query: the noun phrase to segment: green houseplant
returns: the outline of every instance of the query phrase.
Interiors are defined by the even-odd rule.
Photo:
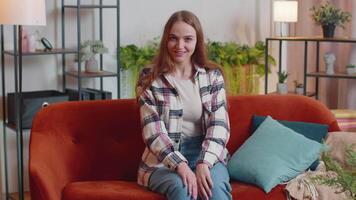
[[[246,45],[241,45],[231,42],[225,42],[227,43],[207,41],[208,58],[211,60],[222,66],[225,72],[229,86],[228,92],[233,95],[245,93],[258,93],[259,83],[259,78],[263,76],[265,72],[264,58],[265,54],[265,45],[261,42],[257,42],[254,46],[250,47]],[[139,71],[145,66],[151,63],[158,49],[157,37],[154,40],[140,47],[132,44],[120,47],[120,61],[122,69],[131,72],[131,85],[135,85],[137,81]],[[268,56],[269,63],[275,64],[275,60],[272,56]],[[130,93],[134,96],[134,90]]]
[[[356,65],[352,64],[348,64],[347,66],[346,64],[346,70],[347,74],[352,74],[356,73]]]
[[[103,54],[108,52],[108,48],[105,47],[102,41],[98,40],[88,40],[81,43],[80,48],[80,55],[79,59],[81,62],[85,61],[85,70],[88,72],[97,72],[99,71],[98,67],[98,63],[96,59],[95,60],[95,55],[99,54]]]
[[[208,41],[207,46],[209,59],[215,62],[223,67],[227,80],[228,86],[228,91],[230,95],[245,94],[258,93],[259,85],[259,80],[265,73],[265,46],[263,42],[256,42],[254,46],[240,45],[233,42],[226,42],[224,43],[220,42]],[[268,55],[269,63],[275,65],[275,60],[272,56]]]
[[[297,80],[294,81],[295,87],[295,93],[298,94],[303,94],[304,92],[304,86],[301,82],[300,84]]]
[[[288,92],[288,88],[286,82],[286,81],[288,77],[288,73],[285,71],[282,71],[278,72],[278,78],[277,89],[277,93],[282,94],[287,94]]]
[[[130,44],[125,46],[121,46],[120,49],[120,59],[121,69],[125,71],[127,71],[131,73],[130,80],[131,86],[133,86],[132,90],[131,91],[131,96],[134,96],[134,88],[136,84],[139,75],[139,71],[144,67],[150,64],[155,56],[158,49],[158,43],[154,40],[140,47],[133,44]]]
[[[322,26],[323,32],[323,36],[326,38],[332,38],[334,34],[334,31],[337,26],[339,26],[343,28],[345,23],[350,21],[351,19],[351,14],[348,12],[342,11],[339,9],[335,7],[328,1],[326,4],[322,5],[319,7],[314,6],[311,8],[312,14],[312,18],[315,22],[317,24]]]

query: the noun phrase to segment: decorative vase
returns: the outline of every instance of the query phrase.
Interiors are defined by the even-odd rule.
[[[295,93],[300,95],[304,94],[304,87],[296,87],[295,89]]]
[[[90,60],[86,60],[85,65],[85,71],[89,73],[98,73],[99,71],[98,67],[98,63],[96,59],[94,57],[92,58],[88,59]]]
[[[323,25],[322,27],[323,33],[323,37],[326,38],[333,38],[334,36],[335,29],[335,25]]]
[[[280,94],[287,94],[288,92],[288,88],[286,83],[277,83],[277,93]]]
[[[35,52],[36,50],[36,38],[34,34],[31,34],[27,35],[28,48],[28,52]]]

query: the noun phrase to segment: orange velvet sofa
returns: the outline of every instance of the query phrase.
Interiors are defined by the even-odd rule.
[[[144,146],[142,141],[138,105],[134,99],[120,100],[68,102],[50,105],[37,113],[33,123],[30,141],[30,154],[29,167],[31,200],[133,200],[150,199],[154,200],[165,199],[163,196],[149,191],[136,184],[136,172]],[[277,119],[321,123],[329,125],[329,131],[338,131],[339,127],[332,113],[321,103],[308,97],[293,95],[259,95],[255,96],[242,96],[228,97],[231,131],[231,136],[227,147],[232,154],[250,135],[251,118],[253,114],[264,115],[270,115]],[[233,198],[241,200],[279,200],[286,199],[283,185],[279,185],[267,194],[261,189],[255,186],[231,180]]]

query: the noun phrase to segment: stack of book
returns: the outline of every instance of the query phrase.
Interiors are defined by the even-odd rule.
[[[334,114],[337,120],[339,126],[341,130],[346,131],[356,131],[356,110],[344,109],[334,109],[336,110],[331,110]]]

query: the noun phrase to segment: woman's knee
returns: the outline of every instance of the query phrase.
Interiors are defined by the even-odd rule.
[[[230,182],[220,182],[218,183],[214,183],[212,190],[212,198],[209,200],[231,200],[232,198],[231,191],[231,187],[229,183]]]
[[[168,190],[174,190],[181,191],[185,190],[186,192],[186,188],[185,188],[181,179],[179,176],[178,176],[173,178],[173,176],[171,179],[167,180],[166,185],[167,183]]]
[[[188,199],[188,194],[187,187],[184,187],[182,180],[179,175],[172,171],[167,169],[160,169],[154,173],[151,178],[150,183],[150,189],[154,191],[158,192],[164,195],[170,200],[181,200]]]
[[[172,200],[187,200],[191,199],[188,193],[187,189],[188,188],[184,186],[180,177],[178,178],[180,179],[172,179],[168,182],[167,183],[167,188],[166,195],[167,199]]]
[[[231,186],[229,182],[229,177],[228,172],[225,165],[221,163],[217,163],[211,170],[211,176],[213,183],[212,193],[213,197],[212,199],[221,200],[228,200],[232,199],[231,192]]]

